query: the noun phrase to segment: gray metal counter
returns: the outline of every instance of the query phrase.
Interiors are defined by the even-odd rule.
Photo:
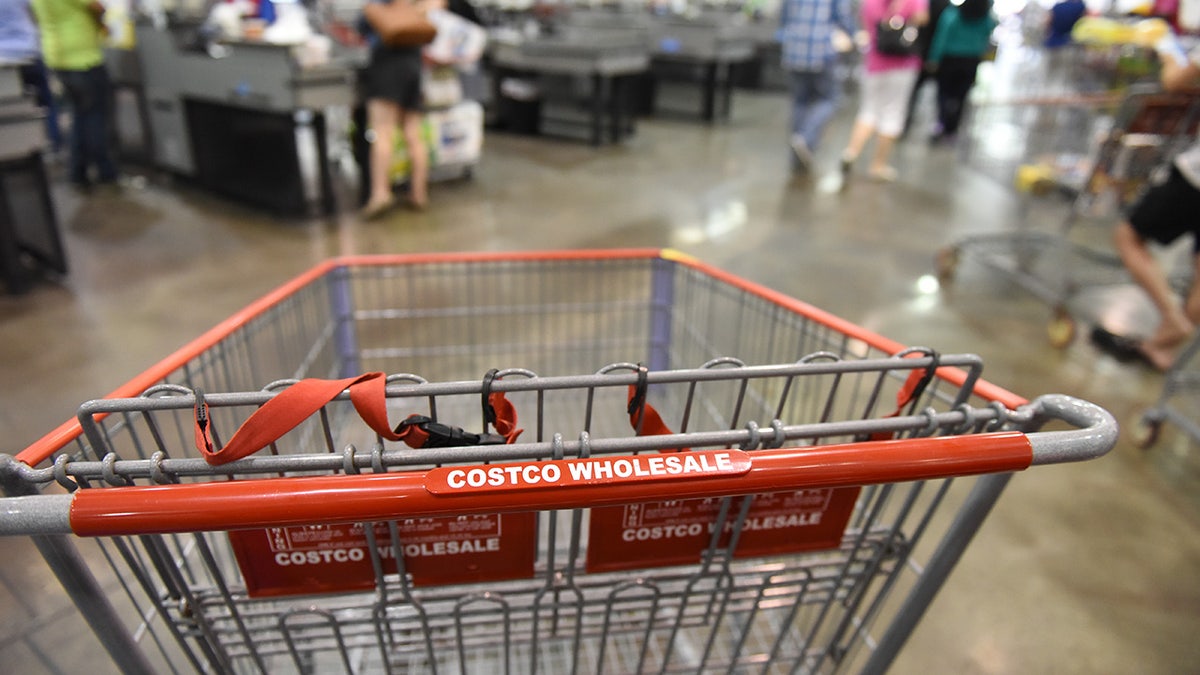
[[[728,117],[731,107],[732,85],[732,66],[754,59],[760,38],[756,25],[748,22],[740,15],[721,12],[703,13],[693,17],[657,16],[642,12],[616,12],[600,10],[573,10],[563,20],[564,30],[584,34],[604,31],[624,33],[644,41],[652,59],[651,67],[656,79],[650,86],[656,89],[656,83],[670,79],[675,70],[700,70],[701,100],[700,117],[710,122],[718,117],[717,100],[719,94],[721,105],[720,116]],[[654,109],[654,102],[642,106],[648,113]],[[647,98],[654,99],[656,94],[649,93]]]
[[[195,179],[212,189],[283,212],[306,212],[316,201],[327,214],[334,209],[325,138],[324,108],[354,105],[358,58],[303,69],[292,55],[291,46],[239,41],[222,45],[225,55],[219,59],[180,43],[178,34],[141,25],[137,32],[138,69],[148,108],[155,165]],[[316,155],[316,167],[305,166],[300,157]],[[271,175],[273,184],[259,184]],[[279,140],[290,135],[294,141]]]
[[[0,61],[0,279],[9,293],[23,293],[29,289],[34,278],[46,270],[66,275],[67,263],[50,194],[42,152],[45,144],[45,113],[24,95],[19,63]]]
[[[756,53],[757,40],[753,27],[733,15],[718,14],[689,18],[660,18],[653,22],[652,31],[655,65],[685,64],[702,68],[700,117],[709,123],[719,117],[728,118],[731,113],[733,80],[732,69],[734,65],[751,60]],[[717,109],[717,96],[720,96],[721,109]]]
[[[507,75],[571,76],[590,79],[589,110],[590,140],[593,145],[600,145],[604,140],[604,117],[609,116],[609,137],[613,143],[618,142],[633,128],[633,118],[629,108],[625,82],[628,76],[646,72],[650,63],[649,49],[640,35],[614,31],[570,32],[518,42],[493,41],[489,46],[489,58],[498,83]]]
[[[517,44],[498,43],[490,50],[494,64],[507,68],[550,74],[614,77],[642,72],[649,66],[650,58],[649,52],[644,45],[636,41],[615,41],[593,36],[574,39],[559,37],[547,37]]]
[[[708,62],[734,62],[747,60],[753,55],[757,39],[752,27],[743,23],[733,23],[729,17],[711,17],[694,19],[666,18],[655,21],[652,30],[656,58],[677,58]]]

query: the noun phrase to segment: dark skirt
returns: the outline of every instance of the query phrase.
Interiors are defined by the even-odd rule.
[[[421,89],[421,71],[422,65],[420,48],[411,47],[401,48],[378,47],[372,50],[370,61],[364,73],[363,88],[366,100],[380,99],[396,102],[404,110],[420,110],[422,102]]]

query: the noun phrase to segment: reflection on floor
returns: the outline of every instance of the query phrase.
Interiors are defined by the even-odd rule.
[[[71,416],[79,402],[102,395],[273,287],[328,256],[356,253],[670,246],[815,305],[901,342],[982,355],[987,379],[1025,396],[1060,392],[1096,401],[1129,427],[1160,392],[1162,377],[1134,364],[1116,363],[1080,338],[1061,350],[1047,344],[1050,307],[1011,280],[963,257],[948,284],[935,284],[935,252],[952,243],[1025,225],[1055,230],[1066,209],[1052,196],[1023,204],[1009,182],[972,170],[948,147],[927,145],[919,128],[897,150],[898,183],[879,185],[858,174],[840,191],[821,189],[848,134],[852,103],[843,108],[817,155],[819,175],[796,179],[787,174],[785,98],[775,93],[739,93],[730,123],[708,127],[684,120],[644,120],[627,144],[598,149],[579,144],[491,134],[473,180],[435,185],[428,212],[398,212],[370,224],[359,221],[350,202],[330,220],[286,221],[243,208],[155,175],[144,188],[80,196],[59,183],[55,193],[72,270],[67,279],[42,284],[26,296],[0,298],[0,425],[8,452],[15,452]],[[1017,476],[895,665],[894,673],[1177,673],[1194,671],[1200,657],[1200,469],[1196,444],[1168,427],[1153,450],[1139,451],[1126,433],[1110,457],[1087,464],[1046,468]],[[7,672],[109,672],[112,667],[31,546],[25,540],[6,540],[0,578],[0,657]],[[1153,321],[1140,294],[1123,288],[1080,299],[1100,315],[1136,330]]]

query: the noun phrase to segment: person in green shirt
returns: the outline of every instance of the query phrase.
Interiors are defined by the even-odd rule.
[[[975,82],[977,68],[991,45],[991,35],[998,23],[992,12],[992,0],[951,0],[950,4],[940,15],[925,65],[936,72],[937,92],[938,126],[933,135],[932,141],[952,140],[956,135],[965,107],[966,99]]]
[[[112,88],[104,63],[103,45],[107,31],[103,23],[104,7],[96,0],[32,0],[31,5],[39,29],[44,63],[56,73],[72,111],[72,126],[69,144],[69,179],[77,186],[85,188],[92,184],[90,170],[94,167],[99,183],[115,183],[118,176],[110,148],[110,124],[112,105]]]

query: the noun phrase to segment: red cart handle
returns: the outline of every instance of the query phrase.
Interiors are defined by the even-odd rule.
[[[246,420],[223,447],[217,449],[213,440],[208,403],[203,400],[203,393],[198,390],[195,411],[195,444],[210,465],[222,465],[254,454],[289,432],[348,388],[351,402],[362,419],[381,437],[391,441],[402,441],[414,448],[513,443],[522,431],[516,427],[517,419],[515,408],[501,392],[485,392],[489,409],[488,417],[499,434],[472,434],[456,428],[438,424],[428,417],[413,415],[392,429],[386,411],[386,374],[381,372],[370,372],[356,377],[334,380],[311,378],[300,380],[270,399]]]

